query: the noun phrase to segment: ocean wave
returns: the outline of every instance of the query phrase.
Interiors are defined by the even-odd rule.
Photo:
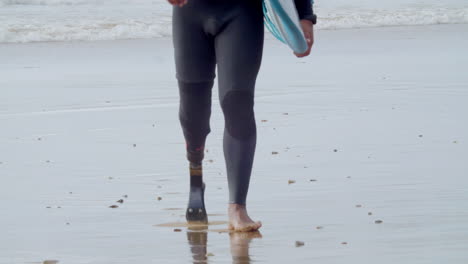
[[[99,4],[103,1],[99,1],[79,0],[0,0],[0,8],[1,6],[22,5],[35,5],[46,6],[51,5],[49,6],[68,5],[73,5],[94,4]]]
[[[115,16],[109,15],[101,16],[99,12],[84,17],[77,11],[74,15],[53,19],[46,17],[31,16],[30,18],[21,16],[19,18],[6,16],[6,19],[0,16],[0,42],[7,43],[18,43],[44,41],[85,41],[166,37],[171,36],[171,25],[170,8],[165,7],[162,11],[163,4],[159,1],[148,14],[141,18],[136,11],[130,16],[125,15]],[[381,9],[344,9],[339,11],[333,10],[318,10],[319,17],[317,29],[346,29],[368,27],[403,26],[442,24],[453,24],[468,23],[468,7],[461,8],[409,8],[389,10]],[[46,2],[51,5],[54,1],[48,0],[22,0],[2,1],[19,3],[23,2],[36,3]],[[101,1],[81,0],[82,3],[91,4]],[[56,0],[57,3],[67,3],[67,0]],[[68,1],[76,4],[81,1]]]
[[[88,41],[105,40],[128,39],[167,37],[171,35],[171,29],[170,22],[154,18],[144,20],[133,19],[117,20],[113,19],[81,21],[64,23],[62,22],[44,24],[36,23],[10,25],[8,29],[4,29],[0,28],[0,42],[9,43],[19,43],[49,41]]]
[[[468,23],[468,8],[404,8],[406,9],[390,10],[381,10],[377,9],[373,10],[359,10],[359,12],[352,11],[332,12],[326,12],[321,14],[319,28],[328,29],[342,29],[368,27],[401,26],[430,25],[437,24],[461,24]]]
[[[129,2],[129,0],[120,0],[116,1],[116,0],[111,1],[107,0],[0,0],[0,6],[11,6],[15,5],[30,6],[58,6],[91,5],[89,6],[98,5],[105,5],[126,4],[137,4],[142,3],[147,4],[155,1],[141,0],[133,0]]]

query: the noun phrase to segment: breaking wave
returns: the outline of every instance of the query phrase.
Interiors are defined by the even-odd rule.
[[[171,37],[171,7],[163,0],[150,1],[146,0],[123,0],[119,1],[97,0],[0,0],[0,42],[7,43],[18,43],[44,41],[83,41]],[[416,7],[385,9],[371,9],[347,8],[325,9],[316,8],[319,18],[318,29],[346,29],[368,27],[402,26],[468,23],[468,6],[458,7],[438,7],[429,5],[424,7]]]

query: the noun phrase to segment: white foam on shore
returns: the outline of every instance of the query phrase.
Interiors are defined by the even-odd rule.
[[[20,43],[44,41],[85,41],[148,38],[171,37],[171,6],[164,1],[157,1],[139,0],[133,1],[123,0],[110,3],[102,0],[0,0],[0,43]],[[440,5],[412,5],[392,7],[384,6],[379,7],[373,6],[321,6],[317,3],[316,10],[319,15],[318,29],[345,29],[367,27],[402,26],[442,24],[457,24],[468,23],[468,5],[462,4],[444,6]]]
[[[79,40],[84,41],[145,38],[164,37],[170,36],[171,27],[169,26],[170,21],[153,18],[146,19],[128,19],[122,20],[110,19],[79,21],[75,22],[71,21],[66,23],[58,22],[45,25],[41,23],[13,24],[6,28],[0,29],[0,42],[15,43],[19,43],[45,41],[75,41]]]
[[[331,11],[333,12],[322,12],[318,28],[327,29],[337,29],[369,27],[396,26],[432,25],[435,24],[461,24],[468,23],[468,8],[404,8],[406,9],[392,10],[381,10],[377,9],[373,10],[349,10],[344,10],[341,12]]]

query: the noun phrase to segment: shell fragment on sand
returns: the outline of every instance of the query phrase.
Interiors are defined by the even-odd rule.
[[[302,241],[296,241],[295,243],[296,247],[301,247],[305,245],[306,244]]]

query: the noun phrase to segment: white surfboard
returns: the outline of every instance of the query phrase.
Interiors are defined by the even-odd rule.
[[[300,54],[306,52],[308,48],[308,45],[303,32],[295,4],[293,0],[264,0],[263,3],[265,24],[272,34],[277,38],[286,44],[295,52]]]

